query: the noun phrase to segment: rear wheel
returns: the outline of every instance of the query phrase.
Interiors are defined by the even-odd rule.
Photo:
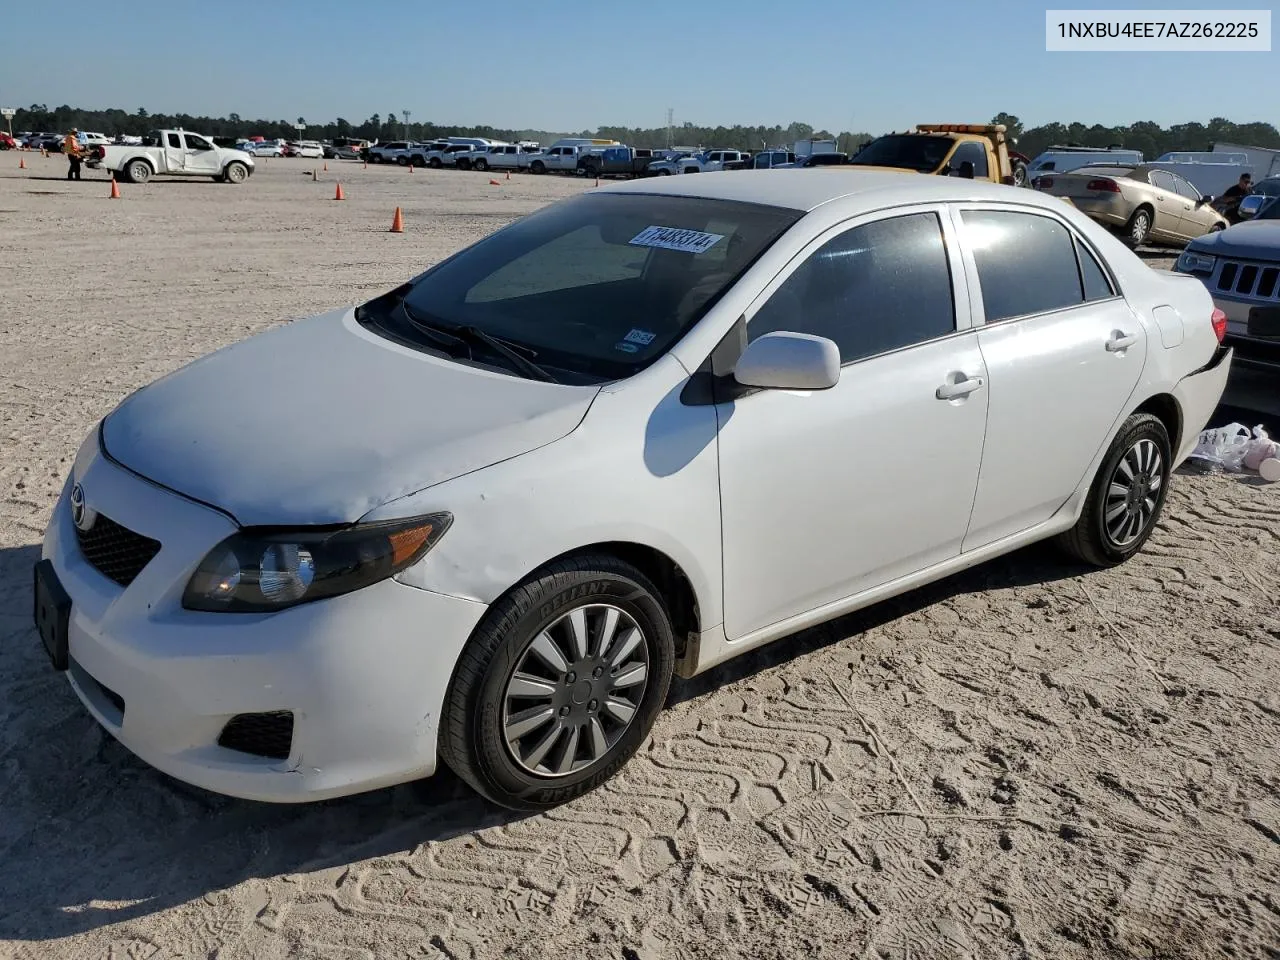
[[[665,700],[674,666],[674,640],[670,619],[655,587],[639,570],[609,555],[586,555],[552,563],[493,605],[459,658],[444,705],[439,748],[444,761],[475,790],[493,802],[513,809],[536,810],[554,807],[589,792],[611,778],[644,742]]]
[[[147,182],[150,178],[152,174],[152,170],[149,164],[143,160],[134,160],[126,166],[127,177],[129,182],[141,184]]]
[[[429,166],[433,169],[442,169],[442,161],[437,157],[432,157],[429,161]]]
[[[1171,471],[1171,442],[1163,422],[1151,414],[1135,413],[1125,421],[1096,474],[1080,517],[1075,526],[1058,538],[1058,542],[1068,553],[1085,562],[1100,567],[1114,566],[1127,560],[1142,547],[1157,523],[1166,497]]]
[[[1152,217],[1150,212],[1144,208],[1139,208],[1131,217],[1126,228],[1126,239],[1130,246],[1135,248],[1145,243],[1149,236],[1152,223]]]

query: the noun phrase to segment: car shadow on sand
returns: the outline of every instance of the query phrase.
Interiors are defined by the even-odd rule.
[[[50,941],[145,916],[224,890],[250,879],[337,869],[368,858],[408,854],[419,845],[514,822],[526,815],[498,809],[480,799],[446,769],[429,780],[342,799],[302,805],[272,805],[228,798],[177,782],[134,758],[89,716],[64,678],[53,671],[31,621],[31,572],[40,548],[31,545],[0,550],[0,858],[7,868],[0,875],[0,939]],[[781,640],[673,687],[670,703],[690,700],[763,670],[849,638],[866,629],[963,593],[1054,580],[1082,572],[1048,549],[1032,547],[868,609]]]

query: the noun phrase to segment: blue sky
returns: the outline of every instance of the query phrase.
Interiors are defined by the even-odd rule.
[[[670,106],[678,123],[716,124],[808,122],[819,128],[877,132],[918,122],[976,122],[1006,109],[1031,126],[1052,121],[1116,124],[1150,119],[1164,125],[1221,115],[1238,122],[1280,122],[1274,79],[1280,75],[1280,53],[1046,53],[1043,11],[1072,3],[957,2],[953,0],[654,0],[589,4],[520,0],[361,0],[216,0],[131,7],[94,0],[27,0],[6,5],[0,66],[0,105],[62,104],[277,119],[360,120],[408,108],[415,121],[568,131],[608,124],[660,127]],[[1165,1],[1154,8],[1209,8]],[[1153,8],[1132,1],[1122,8]]]

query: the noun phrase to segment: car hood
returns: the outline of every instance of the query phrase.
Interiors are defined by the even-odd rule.
[[[1266,220],[1262,221],[1246,221],[1223,230],[1207,234],[1193,240],[1188,245],[1188,249],[1212,255],[1267,260],[1280,259],[1280,221]]]
[[[101,437],[107,454],[128,469],[171,490],[226,511],[243,525],[352,523],[380,504],[555,442],[578,426],[599,389],[533,381],[453,362],[392,343],[360,327],[349,308],[276,328],[205,356],[131,395],[104,420]]]

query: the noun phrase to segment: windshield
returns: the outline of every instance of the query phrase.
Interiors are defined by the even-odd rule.
[[[547,207],[495,233],[423,274],[409,286],[403,301],[412,314],[446,328],[472,327],[528,350],[539,365],[555,370],[560,381],[593,383],[628,377],[661,357],[802,213],[794,210],[718,200],[636,194],[587,194]],[[427,349],[432,345],[385,296],[365,305],[360,318],[394,338]]]
[[[928,135],[903,134],[883,136],[867,144],[850,162],[854,164],[896,167],[928,172],[937,169],[954,145],[954,138]]]

